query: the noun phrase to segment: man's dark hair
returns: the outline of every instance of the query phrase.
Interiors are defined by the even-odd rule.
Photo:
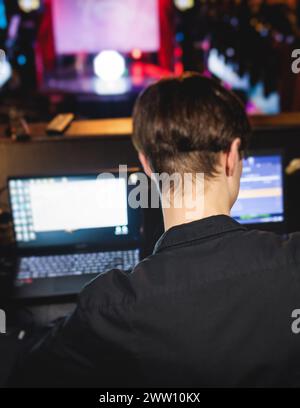
[[[137,150],[145,155],[149,161],[153,171],[158,173],[191,172],[205,173],[206,177],[212,177],[216,172],[220,152],[228,151],[232,142],[236,138],[241,138],[240,152],[245,151],[250,130],[250,125],[244,107],[236,95],[222,87],[218,82],[196,73],[187,73],[180,77],[162,80],[147,88],[139,97],[134,108],[133,121],[133,142]]]

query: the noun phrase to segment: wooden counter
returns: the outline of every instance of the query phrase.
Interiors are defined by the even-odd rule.
[[[129,137],[132,133],[132,118],[121,118],[119,119],[84,120],[74,121],[64,135],[63,138],[67,138],[100,137]],[[300,128],[300,112],[298,113],[284,113],[279,115],[269,116],[265,115],[259,116],[252,116],[250,120],[254,130],[287,129]],[[34,138],[49,138],[45,132],[46,124],[43,123],[30,124],[33,139]],[[4,127],[0,127],[0,138],[4,133]]]

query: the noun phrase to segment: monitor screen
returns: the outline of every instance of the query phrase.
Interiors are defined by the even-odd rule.
[[[131,238],[137,233],[137,226],[132,222],[132,213],[127,204],[127,182],[126,178],[112,176],[103,178],[95,176],[72,176],[70,177],[62,177],[9,179],[9,189],[15,235],[19,247],[42,247],[61,246],[79,244],[90,244],[112,243],[117,240]]]
[[[278,223],[284,222],[284,199],[283,176],[283,165],[281,155],[265,155],[259,156],[254,155],[244,159],[240,191],[238,199],[233,208],[231,213],[232,217],[243,224]]]
[[[59,54],[76,54],[81,52],[94,54],[108,49],[126,53],[136,48],[144,52],[157,52],[160,47],[159,13],[158,4],[158,0],[81,0],[53,0],[53,22],[56,52]]]

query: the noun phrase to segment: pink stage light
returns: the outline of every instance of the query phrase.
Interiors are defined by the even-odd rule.
[[[141,59],[142,55],[142,51],[140,49],[136,48],[132,50],[131,55],[133,59],[137,60]]]
[[[134,49],[138,49],[144,52],[157,52],[160,47],[160,36],[158,0],[81,0],[52,0],[53,6],[53,20],[55,44],[56,50],[58,54],[75,54],[82,52],[96,54],[105,49],[115,50],[122,53],[129,53]]]

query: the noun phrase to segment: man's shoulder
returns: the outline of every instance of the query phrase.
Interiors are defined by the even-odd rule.
[[[272,232],[255,230],[246,230],[242,235],[237,237],[239,244],[249,251],[253,248],[255,248],[257,252],[260,252],[264,254],[268,253],[268,251],[272,251],[274,256],[278,255],[279,256],[292,255],[290,254],[296,255],[300,258],[300,232],[296,232],[291,234],[277,234]],[[296,253],[299,252],[299,255]]]
[[[189,262],[195,264],[199,258],[199,265],[212,267],[217,263],[219,269],[223,259],[225,260],[224,265],[228,266],[229,260],[234,265],[234,269],[247,272],[262,270],[278,270],[285,271],[296,269],[300,262],[300,233],[296,233],[285,236],[278,235],[273,233],[254,230],[246,230],[239,234],[223,238],[222,245],[216,242],[216,247],[211,246],[209,251],[200,248],[203,242],[186,253],[186,247],[161,252],[150,256],[140,262],[131,273],[116,269],[111,270],[97,277],[86,286],[80,295],[79,300],[85,308],[91,309],[100,308],[104,309],[113,307],[127,310],[137,302],[140,297],[158,296],[159,293],[163,294],[165,288],[167,292],[171,288],[165,286],[172,283],[176,277],[182,281],[191,276],[188,272]],[[202,269],[200,273],[206,272]]]
[[[79,298],[80,303],[84,304],[85,308],[92,309],[96,307],[109,308],[113,306],[115,307],[119,305],[123,307],[134,300],[134,295],[132,285],[130,281],[130,273],[124,271],[119,269],[112,269],[98,276],[87,284],[82,291]]]
[[[101,274],[91,281],[84,287],[79,296],[79,305],[89,312],[96,309],[103,309],[128,310],[142,297],[146,294],[149,296],[157,294],[156,289],[157,285],[151,281],[151,276],[153,271],[160,264],[159,256],[151,255],[138,263],[134,269],[130,272],[118,269],[109,270],[105,273]]]
[[[257,270],[259,267],[263,270],[270,269],[279,269],[287,271],[297,268],[300,264],[300,232],[283,235],[265,231],[253,230],[246,230],[241,233],[233,237],[231,242],[230,239],[227,246],[229,252],[237,254],[234,258],[239,260],[248,269],[252,269]]]

